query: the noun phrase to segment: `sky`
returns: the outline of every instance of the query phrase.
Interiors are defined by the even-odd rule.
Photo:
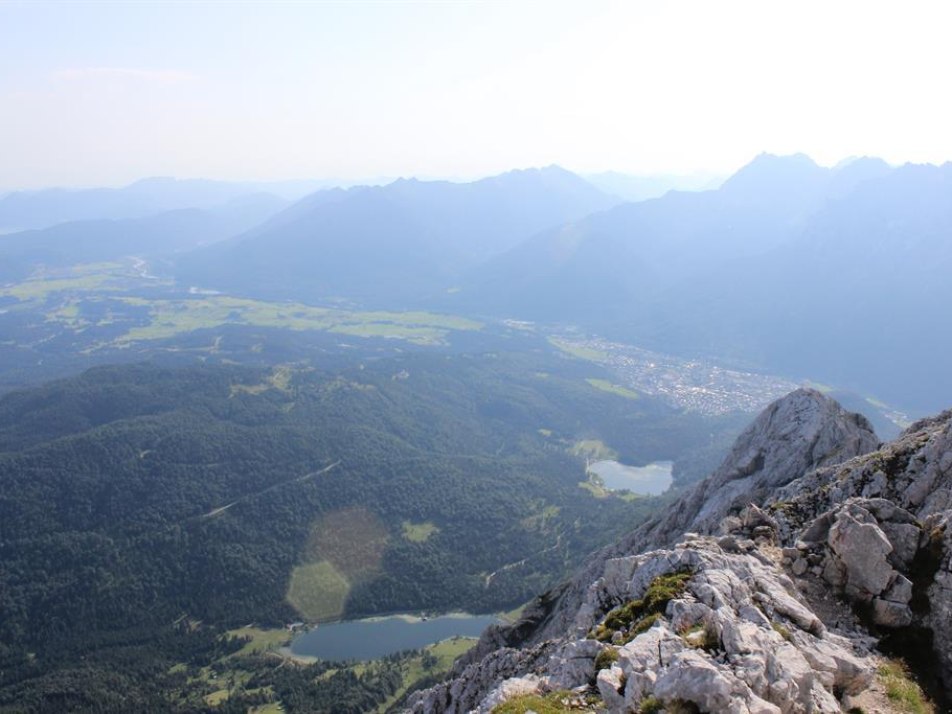
[[[952,94],[949,90],[951,2],[679,0],[499,0],[295,2],[66,2],[0,0],[0,189],[125,184],[149,175],[267,181],[297,178],[356,180],[381,176],[478,177],[516,168],[557,164],[582,173],[612,170],[636,174],[730,173],[760,152],[805,153],[827,166],[849,156],[878,155],[893,163],[952,161]]]

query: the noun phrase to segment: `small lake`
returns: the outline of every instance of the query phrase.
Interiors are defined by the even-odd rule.
[[[614,490],[627,490],[640,495],[659,495],[668,489],[672,482],[672,473],[673,461],[662,461],[654,462],[642,467],[633,467],[611,460],[603,460],[592,463],[587,470],[599,476],[607,489]]]
[[[418,649],[455,636],[476,637],[489,625],[500,621],[493,615],[468,615],[460,614],[435,617],[424,620],[399,616],[322,624],[294,639],[290,647],[292,654],[316,657],[327,660],[365,660],[374,659],[407,649]]]

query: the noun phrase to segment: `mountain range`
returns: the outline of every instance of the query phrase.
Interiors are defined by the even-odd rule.
[[[601,190],[630,202],[636,202],[659,197],[672,190],[693,191],[717,189],[725,177],[709,173],[698,173],[686,175],[663,174],[655,175],[636,175],[613,171],[606,171],[601,173],[583,174],[585,179]]]
[[[423,687],[407,701],[413,712],[635,711],[760,713],[890,711],[887,677],[917,679],[938,701],[952,681],[952,539],[952,414],[912,422],[893,442],[882,443],[869,421],[832,401],[838,393],[864,409],[875,396],[920,415],[952,403],[948,305],[952,304],[952,164],[892,166],[868,156],[826,168],[806,157],[761,155],[714,189],[666,192],[634,203],[554,165],[464,183],[402,179],[380,186],[270,185],[150,179],[122,189],[17,193],[0,198],[0,226],[35,227],[0,236],[0,325],[5,393],[0,401],[0,711],[243,711],[256,707],[344,712],[396,709],[410,687]],[[512,624],[490,628],[442,684],[431,654],[403,654],[372,664],[294,664],[259,645],[286,643],[285,624],[412,612],[497,612],[534,597]],[[670,470],[670,491],[656,498],[614,490],[588,469],[593,460]],[[753,411],[808,379],[812,385],[773,402],[741,433]],[[883,418],[901,420],[889,406],[877,404]],[[80,365],[122,361],[78,374]]]
[[[935,329],[945,318],[941,305],[952,298],[945,276],[952,265],[949,166],[892,166],[868,156],[825,169],[803,155],[781,157],[763,154],[728,179],[717,190],[669,193],[651,200],[619,204],[578,177],[558,168],[511,173],[469,184],[401,180],[387,186],[318,192],[251,232],[181,258],[175,270],[183,282],[242,294],[309,301],[342,299],[373,307],[420,307],[477,316],[573,324],[610,337],[685,356],[698,355],[736,365],[820,381],[872,395],[920,414],[940,407],[952,390],[952,377],[939,364],[952,339],[948,330]],[[917,337],[912,348],[899,348],[877,324],[906,323]]]
[[[224,204],[209,205],[249,186],[150,180],[121,190],[103,189],[76,201],[114,223],[68,223],[40,232],[0,237],[4,281],[11,281],[58,263],[109,261],[124,255],[176,254],[173,262],[152,267],[181,286],[212,289],[239,296],[317,304],[340,303],[375,309],[429,309],[494,320],[511,319],[575,326],[600,336],[690,358],[698,356],[734,367],[766,371],[855,391],[921,414],[940,408],[952,393],[952,376],[942,362],[952,343],[944,307],[952,297],[947,275],[952,265],[952,164],[893,166],[866,156],[826,169],[802,154],[783,157],[763,154],[711,191],[676,191],[641,202],[623,202],[559,167],[516,171],[469,183],[402,179],[383,186],[322,188],[289,205],[276,198],[245,193]],[[99,201],[138,200],[145,194],[153,206],[189,199],[205,207],[119,220]],[[885,326],[902,323],[913,343],[898,346]],[[0,204],[27,200],[31,196],[10,194]]]
[[[428,182],[402,179],[382,187],[366,187],[313,195],[257,230],[181,260],[177,274],[190,282],[222,290],[309,300],[343,297],[378,306],[414,301],[450,290],[466,271],[489,257],[513,248],[527,236],[618,203],[577,176],[557,167],[535,170],[516,171],[470,183]]]
[[[0,195],[0,234],[30,229],[38,229],[72,221],[140,218],[158,213],[190,208],[205,209],[219,207],[232,201],[263,193],[285,202],[295,201],[316,190],[337,185],[328,181],[233,182],[202,179],[177,179],[166,177],[154,177],[140,180],[121,188],[100,188],[78,189],[54,188],[35,190],[12,191]]]
[[[718,190],[701,192],[670,192],[661,198],[635,203],[627,203],[533,237],[474,271],[455,299],[466,306],[543,320],[584,318],[597,307],[600,323],[635,320],[667,290],[681,291],[702,276],[718,276],[736,262],[767,254],[795,239],[827,199],[843,194],[872,174],[891,171],[883,161],[862,160],[836,171],[819,167],[806,156],[778,157],[763,154],[726,181]]]
[[[441,302],[444,309],[550,322],[569,321],[607,335],[679,354],[717,357],[741,365],[830,382],[901,403],[920,413],[939,408],[952,392],[952,377],[938,365],[950,346],[948,330],[935,328],[948,321],[942,306],[952,299],[952,287],[943,277],[952,266],[952,165],[891,167],[877,159],[860,159],[832,169],[820,168],[805,156],[779,157],[762,155],[714,191],[670,194],[648,201],[624,204],[540,234],[470,272],[459,291]],[[916,337],[916,345],[898,346],[885,325],[905,324]]]
[[[138,218],[77,220],[61,223],[46,228],[24,231],[0,236],[0,282],[13,282],[77,265],[107,262],[130,256],[147,259],[166,256],[225,239],[259,224],[284,207],[286,202],[270,194],[258,193],[232,199],[223,205],[210,208],[185,208],[157,213]]]

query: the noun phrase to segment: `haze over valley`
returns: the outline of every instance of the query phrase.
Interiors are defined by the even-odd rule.
[[[516,3],[0,3],[0,58],[21,70],[0,75],[0,695],[0,712],[486,713],[609,712],[940,712],[952,702],[952,499],[952,321],[952,110],[939,90],[950,62],[947,9],[938,3],[775,6],[759,3]]]
[[[204,208],[191,206],[138,218],[69,221],[4,237],[3,319],[8,333],[23,336],[5,345],[5,367],[45,374],[58,356],[42,357],[49,339],[71,342],[82,360],[96,360],[119,345],[126,351],[204,328],[249,324],[297,328],[299,341],[322,329],[451,345],[455,317],[492,334],[516,322],[526,331],[549,336],[564,329],[726,369],[777,375],[789,385],[811,381],[885,402],[901,413],[918,415],[941,406],[952,387],[940,365],[949,333],[927,328],[942,319],[949,263],[949,165],[892,167],[876,159],[855,159],[831,170],[819,167],[806,157],[761,155],[714,190],[672,193],[642,202],[623,202],[559,167],[518,171],[471,183],[401,180],[382,186],[321,189],[284,208],[280,197],[253,191]],[[894,344],[886,332],[870,327],[900,320],[918,327],[916,350]],[[408,333],[380,325],[394,320],[407,323]],[[372,312],[410,314],[401,319]]]

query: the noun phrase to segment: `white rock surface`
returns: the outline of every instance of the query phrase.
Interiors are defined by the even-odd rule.
[[[605,565],[607,576],[592,583],[574,622],[573,634],[556,643],[543,664],[539,648],[526,648],[523,672],[485,685],[490,672],[511,671],[500,665],[499,656],[511,656],[512,650],[501,650],[489,657],[484,667],[471,668],[449,686],[471,693],[474,676],[488,694],[478,702],[467,700],[472,709],[486,712],[508,696],[592,686],[599,694],[608,712],[637,711],[646,697],[692,702],[704,712],[839,712],[836,695],[861,692],[872,679],[874,669],[848,639],[828,634],[819,620],[799,598],[792,583],[777,564],[763,562],[749,553],[727,553],[710,537],[698,537],[672,548],[614,559]],[[635,636],[620,630],[625,643],[615,648],[618,660],[596,672],[595,659],[606,646],[587,636],[612,609],[609,604],[641,599],[657,578],[684,572],[692,573],[683,593],[668,602],[655,625]],[[467,711],[463,708],[439,708],[446,698],[439,686],[420,695],[414,702],[414,712]],[[463,699],[450,697],[454,705]]]
[[[768,501],[777,519],[781,544],[798,546],[823,561],[822,580],[837,594],[858,605],[867,605],[872,623],[886,630],[914,626],[931,631],[935,653],[946,687],[952,687],[952,565],[952,532],[949,527],[952,513],[952,410],[913,425],[896,440],[872,453],[852,459],[840,465],[818,469],[788,484]]]
[[[469,656],[457,663],[451,681],[416,695],[410,705],[414,712],[484,711],[513,692],[589,688],[610,712],[637,711],[645,697],[694,702],[702,712],[836,712],[869,684],[876,668],[869,653],[878,633],[912,625],[932,632],[936,657],[947,685],[952,686],[952,528],[952,411],[913,425],[897,441],[878,448],[867,424],[813,391],[800,390],[769,407],[740,438],[722,467],[658,518],[594,557],[574,579],[540,598],[524,620],[512,628],[492,628]],[[685,591],[669,602],[654,625],[637,635],[624,627],[614,634],[615,646],[597,642],[589,636],[615,606],[641,598],[656,577],[681,571],[691,572]],[[851,604],[866,618],[871,631],[839,616]],[[596,671],[595,659],[604,647],[615,647],[619,658]],[[680,542],[673,536],[692,532]],[[756,499],[764,508],[748,507]]]

